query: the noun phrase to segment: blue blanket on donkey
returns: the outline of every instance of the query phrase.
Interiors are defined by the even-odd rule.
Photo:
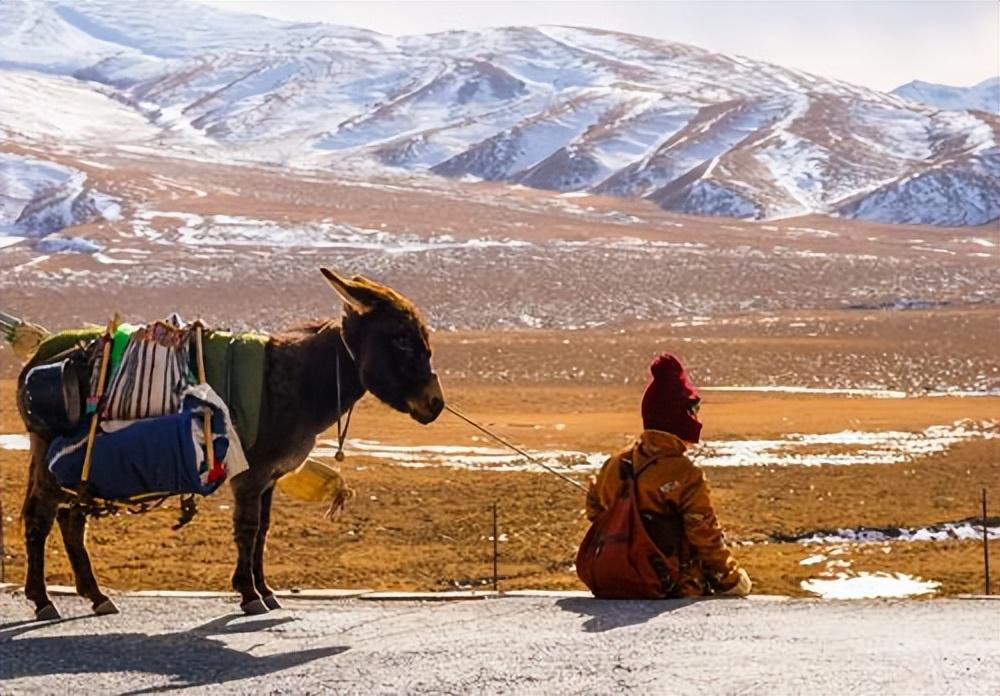
[[[206,495],[214,491],[223,479],[207,480],[207,467],[204,459],[202,410],[210,409],[213,435],[214,455],[217,461],[224,461],[228,448],[223,414],[206,403],[188,396],[180,413],[128,422],[109,432],[99,431],[95,439],[88,488],[90,494],[99,498],[119,500],[150,493],[195,493]],[[47,453],[48,465],[60,485],[73,488],[79,484],[85,455],[87,433],[85,428],[81,432],[53,439]]]

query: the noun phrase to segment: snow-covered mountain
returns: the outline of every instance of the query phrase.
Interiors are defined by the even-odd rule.
[[[336,168],[371,163],[452,177],[506,181],[539,188],[645,198],[671,211],[748,218],[777,218],[817,212],[884,221],[971,226],[1000,218],[1000,116],[978,111],[943,111],[897,96],[745,58],[637,36],[570,27],[512,27],[395,38],[368,31],[316,23],[298,24],[227,12],[188,2],[127,4],[111,0],[7,1],[0,7],[0,91],[27,79],[25,71],[49,73],[31,78],[65,90],[67,78],[132,117],[142,115],[144,132],[105,120],[117,143],[124,133],[143,132],[147,142],[183,142],[201,151],[285,164]],[[29,95],[32,112],[60,112],[63,101],[40,86]],[[0,99],[0,131],[31,135],[30,118],[11,117]]]
[[[963,110],[979,110],[1000,116],[1000,75],[985,80],[971,87],[958,87],[925,82],[917,80],[912,81],[893,90],[892,94],[940,109]]]

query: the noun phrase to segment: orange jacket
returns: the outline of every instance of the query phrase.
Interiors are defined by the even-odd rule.
[[[682,567],[681,595],[688,596],[703,594],[706,582],[716,593],[729,590],[739,582],[739,567],[727,547],[710,498],[710,489],[703,471],[692,463],[684,454],[687,445],[672,433],[646,429],[633,447],[612,457],[603,467],[587,494],[587,516],[592,521],[617,498],[620,484],[619,464],[623,457],[631,457],[637,480],[637,501],[641,514],[662,520],[668,528],[673,524],[678,530],[682,529],[686,542],[673,547]],[[650,534],[666,553],[656,534]]]

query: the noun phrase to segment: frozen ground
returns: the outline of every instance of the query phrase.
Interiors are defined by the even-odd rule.
[[[767,598],[686,602],[608,602],[573,595],[438,602],[348,600],[286,603],[288,608],[260,617],[237,616],[234,604],[220,599],[119,598],[123,614],[100,618],[89,616],[81,600],[61,600],[68,619],[56,624],[34,624],[22,597],[0,596],[0,677],[6,693],[63,691],[70,679],[76,692],[145,693],[189,686],[194,693],[484,693],[654,693],[880,693],[995,694],[1000,688],[1000,602],[984,600],[818,602]]]

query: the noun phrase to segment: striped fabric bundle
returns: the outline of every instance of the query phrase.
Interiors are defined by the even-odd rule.
[[[137,330],[131,337],[123,355],[122,360],[108,387],[102,419],[133,420],[177,413],[180,409],[182,392],[192,381],[188,366],[190,330],[162,322],[157,322]]]

